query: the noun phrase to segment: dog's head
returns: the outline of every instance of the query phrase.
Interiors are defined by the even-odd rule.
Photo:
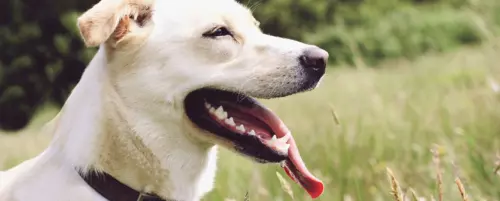
[[[274,113],[257,102],[255,98],[276,98],[310,90],[317,86],[325,72],[328,53],[318,47],[287,39],[264,34],[259,28],[259,23],[247,8],[232,0],[185,0],[181,1],[165,0],[158,1],[148,0],[103,0],[78,19],[78,25],[85,43],[89,46],[105,45],[110,69],[116,85],[124,97],[136,103],[154,105],[158,103],[172,111],[160,114],[165,115],[180,114],[188,133],[194,133],[194,137],[208,143],[218,144],[261,162],[281,163],[289,176],[304,187],[314,197],[320,196],[324,185],[309,173],[301,159],[295,142],[288,129]],[[149,106],[151,115],[159,116],[161,109]]]

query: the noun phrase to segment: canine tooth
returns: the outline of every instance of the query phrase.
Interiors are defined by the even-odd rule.
[[[231,117],[227,119],[225,119],[225,123],[232,126],[235,126],[235,123],[233,118]]]
[[[205,102],[205,106],[208,110],[209,108],[210,110],[211,106],[209,103]]]
[[[256,135],[255,131],[254,130],[250,130],[252,131],[248,132],[248,134],[253,136]]]
[[[215,114],[215,110],[216,112],[215,108],[211,107],[210,106],[209,111],[210,113]]]
[[[277,139],[276,135],[273,135],[271,141],[271,142],[275,143],[277,140]]]
[[[283,144],[285,145],[280,145],[278,148],[281,152],[288,153],[288,152],[290,145],[291,144]]]
[[[290,139],[291,135],[286,135],[278,139],[279,142],[286,144],[289,139]]]
[[[241,125],[236,127],[236,129],[240,131],[245,132],[245,128],[243,124],[241,124]]]

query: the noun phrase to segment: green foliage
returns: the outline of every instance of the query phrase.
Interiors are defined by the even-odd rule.
[[[262,28],[269,33],[307,41],[327,49],[330,53],[332,64],[346,63],[354,66],[356,59],[362,59],[366,63],[374,65],[383,60],[394,58],[405,58],[412,59],[430,51],[443,52],[450,50],[462,45],[478,44],[486,39],[487,32],[493,31],[494,27],[490,27],[486,30],[478,24],[478,19],[486,22],[492,21],[485,26],[500,25],[498,10],[500,3],[494,0],[477,1],[457,0],[357,0],[353,1],[341,0],[328,1],[300,0],[287,0],[259,1],[253,4],[251,0],[246,3],[253,9],[255,14],[263,23]],[[279,12],[284,9],[288,12]]]
[[[0,19],[0,47],[2,51],[0,55],[0,129],[13,130],[23,128],[29,120],[38,106],[48,100],[62,105],[73,85],[78,81],[89,59],[88,50],[82,44],[74,22],[79,13],[70,10],[86,9],[91,6],[94,1],[66,1],[44,2],[32,0],[6,0],[0,3],[0,14],[8,16]]]
[[[335,11],[335,7],[338,3],[337,1],[315,0],[243,0],[242,3],[251,9],[256,17],[261,23],[262,28],[266,33],[297,39],[301,39],[303,35],[319,26],[329,22]]]
[[[330,53],[332,61],[336,63],[346,62],[350,64],[354,64],[354,58],[360,57],[370,64],[374,64],[385,59],[398,58],[403,57],[411,59],[430,51],[444,52],[453,49],[461,45],[478,43],[484,40],[483,34],[471,18],[466,12],[456,12],[455,10],[443,8],[439,9],[417,9],[413,7],[401,7],[396,10],[367,25],[358,27],[350,28],[343,26],[333,26],[310,35],[307,40],[326,48]]]

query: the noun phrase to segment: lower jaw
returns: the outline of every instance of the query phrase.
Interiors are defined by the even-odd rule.
[[[260,163],[278,163],[286,159],[287,156],[279,154],[274,150],[263,143],[260,138],[253,136],[237,133],[230,130],[219,124],[208,115],[188,115],[188,119],[191,119],[191,124],[202,132],[198,134],[203,136],[196,136],[206,142],[205,143],[207,147],[217,144],[221,146],[237,153],[248,157]],[[202,111],[201,108],[199,110],[195,109],[193,113],[197,111]]]
[[[287,156],[280,154],[274,150],[268,147],[264,144],[257,138],[251,139],[241,140],[229,139],[216,135],[213,136],[207,137],[208,139],[212,138],[212,143],[214,141],[216,142],[213,145],[215,144],[241,155],[251,159],[259,163],[279,163],[287,159]]]
[[[224,136],[231,136],[235,137],[239,135],[232,133],[227,133],[227,135],[223,136],[218,135],[208,130],[202,129],[197,125],[193,122],[189,122],[191,127],[194,126],[198,130],[189,135],[187,135],[191,141],[195,143],[200,146],[204,149],[208,150],[214,147],[220,147],[236,153],[243,156],[253,160],[259,163],[279,163],[287,159],[287,157],[276,153],[270,148],[265,145],[258,139],[253,140],[246,144],[239,143],[233,138],[228,138]],[[269,157],[259,157],[259,155],[266,155]]]

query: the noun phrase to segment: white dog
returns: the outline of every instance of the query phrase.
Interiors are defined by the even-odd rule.
[[[287,128],[277,116],[260,104],[253,98],[276,98],[310,90],[316,87],[324,74],[328,53],[315,46],[262,33],[250,11],[233,0],[160,0],[102,0],[78,19],[78,26],[86,46],[101,46],[57,117],[53,120],[48,128],[54,137],[49,147],[38,156],[0,174],[0,200],[6,201],[131,200],[166,200],[189,201],[200,200],[202,196],[212,189],[216,168],[216,144],[264,163],[280,163],[290,177],[302,186],[314,199],[323,192],[323,184],[306,169],[293,138]]]

